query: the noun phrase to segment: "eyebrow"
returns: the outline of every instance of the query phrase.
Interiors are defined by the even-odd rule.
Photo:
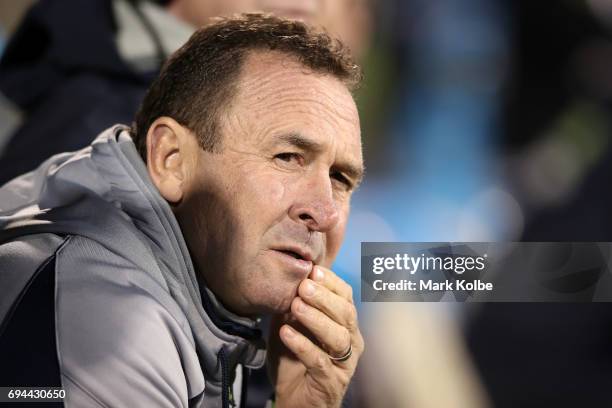
[[[309,152],[318,153],[323,151],[324,147],[321,143],[311,139],[299,133],[292,133],[280,134],[274,138],[275,140],[298,148]],[[344,173],[349,177],[356,187],[361,183],[365,171],[363,167],[347,162],[343,162],[333,166],[335,169]]]
[[[320,152],[324,150],[322,144],[314,140],[308,138],[298,133],[289,133],[287,134],[282,134],[275,137],[276,140],[299,148],[307,151],[316,152]]]

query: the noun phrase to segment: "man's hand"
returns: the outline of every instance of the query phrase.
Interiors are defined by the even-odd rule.
[[[272,322],[269,352],[269,367],[276,394],[276,406],[280,408],[295,407],[339,407],[364,348],[364,342],[358,327],[357,315],[352,296],[352,288],[330,270],[317,265],[306,280],[300,283],[297,297],[293,300],[290,313],[283,316],[276,316]],[[333,361],[330,357],[343,357],[347,352],[352,346],[352,355],[346,361]]]

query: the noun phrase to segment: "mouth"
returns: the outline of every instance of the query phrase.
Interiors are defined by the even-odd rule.
[[[308,251],[298,248],[281,248],[279,249],[275,249],[276,251],[281,252],[296,259],[305,261],[310,262],[312,262],[312,254]]]
[[[287,266],[288,266],[291,271],[296,273],[302,278],[306,277],[311,271],[314,263],[312,253],[304,249],[296,247],[284,247],[280,248],[275,248],[270,251]]]

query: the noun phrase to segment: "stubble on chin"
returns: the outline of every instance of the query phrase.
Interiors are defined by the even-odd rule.
[[[253,279],[249,279],[246,285],[242,288],[245,293],[244,299],[247,300],[248,309],[258,315],[267,314],[271,315],[288,313],[293,300],[297,295],[297,289],[300,282],[291,282],[288,278],[283,279],[281,271],[274,271],[275,275],[271,273],[262,273],[265,271],[260,270],[259,276],[252,275]]]

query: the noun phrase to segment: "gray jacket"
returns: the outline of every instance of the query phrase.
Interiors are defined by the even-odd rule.
[[[66,390],[66,405],[82,407],[147,407],[226,406],[240,398],[242,378],[247,368],[261,367],[265,359],[265,349],[255,321],[234,315],[221,306],[210,291],[199,282],[178,224],[169,206],[154,187],[125,127],[115,126],[100,134],[90,146],[80,151],[53,156],[34,171],[11,181],[0,189],[0,356],[0,385],[63,386]]]

